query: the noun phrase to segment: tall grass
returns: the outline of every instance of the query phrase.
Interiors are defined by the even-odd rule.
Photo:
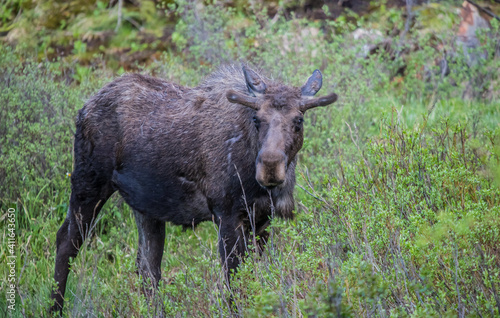
[[[500,190],[498,176],[500,138],[498,88],[499,59],[495,55],[499,29],[495,27],[481,49],[489,53],[475,66],[458,52],[450,60],[450,75],[442,76],[438,61],[446,56],[433,44],[437,39],[414,32],[392,40],[391,48],[366,57],[361,54],[366,43],[354,40],[347,31],[355,27],[342,20],[322,23],[281,17],[264,22],[259,14],[246,16],[225,6],[201,8],[195,13],[186,2],[173,37],[177,47],[140,71],[192,86],[221,62],[244,60],[293,85],[301,85],[316,67],[324,73],[324,88],[319,92],[337,91],[340,100],[335,105],[306,114],[306,141],[299,157],[296,218],[289,222],[273,220],[270,229],[272,238],[262,255],[250,252],[228,290],[217,253],[217,228],[208,222],[190,231],[168,224],[160,287],[152,299],[144,296],[141,279],[136,275],[137,234],[131,210],[117,194],[103,208],[101,218],[73,263],[68,282],[64,315],[72,317],[146,317],[163,314],[168,317],[240,316],[245,317],[336,317],[340,316],[367,317],[411,316],[422,317],[472,316],[489,317],[500,315]],[[47,316],[55,255],[55,233],[65,217],[69,198],[74,118],[82,103],[112,77],[109,71],[99,67],[81,72],[78,65],[62,60],[40,62],[3,46],[0,50],[0,208],[3,216],[9,207],[16,209],[17,296],[15,317]],[[439,39],[452,50],[453,39],[451,30],[440,35]],[[5,298],[0,298],[0,312],[7,315]],[[8,251],[1,245],[0,258],[3,263]],[[420,48],[393,54],[417,43]],[[6,282],[0,282],[0,290],[7,290]],[[7,269],[1,266],[0,274],[6,277]],[[5,239],[4,221],[0,227]]]

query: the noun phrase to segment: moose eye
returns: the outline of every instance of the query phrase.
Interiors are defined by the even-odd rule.
[[[257,129],[260,127],[260,120],[255,116],[254,115],[252,119]]]
[[[299,125],[300,126],[302,125],[304,121],[303,117],[296,117],[294,121],[295,125]]]
[[[302,128],[302,127],[304,120],[302,117],[299,117],[294,120],[294,127],[296,132],[299,132]]]

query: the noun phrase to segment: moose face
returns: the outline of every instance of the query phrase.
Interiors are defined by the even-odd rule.
[[[259,149],[256,161],[256,181],[263,187],[269,189],[282,185],[285,181],[289,164],[293,161],[296,155],[303,145],[303,116],[306,110],[319,106],[326,106],[336,101],[337,95],[333,93],[324,97],[317,98],[313,97],[322,86],[322,76],[319,70],[315,70],[313,74],[301,88],[282,86],[268,87],[258,74],[251,70],[243,67],[246,82],[250,95],[242,94],[232,90],[228,91],[226,96],[230,102],[240,104],[256,110],[252,119],[258,134],[258,141]]]

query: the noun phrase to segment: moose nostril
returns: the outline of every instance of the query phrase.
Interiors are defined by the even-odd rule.
[[[271,183],[273,187],[276,186],[280,185],[284,183],[284,179],[279,179],[281,180],[275,180]]]
[[[268,190],[273,190],[271,189],[277,188],[275,187],[279,184],[269,184],[264,187],[264,188]]]
[[[283,152],[278,152],[276,153],[264,153],[260,155],[257,159],[258,163],[262,163],[267,166],[275,166],[286,163],[287,157]]]
[[[275,188],[280,185],[284,183],[284,180],[273,180],[265,183],[261,183],[261,185],[265,188],[270,190],[271,189]]]

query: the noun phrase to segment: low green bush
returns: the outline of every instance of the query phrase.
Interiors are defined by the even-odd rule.
[[[177,1],[179,20],[171,37],[175,46],[149,65],[136,65],[140,71],[193,87],[219,63],[249,61],[269,75],[299,87],[315,68],[322,69],[325,84],[319,94],[335,91],[340,96],[337,104],[306,114],[306,136],[297,171],[296,218],[288,223],[273,219],[267,248],[261,256],[250,251],[228,290],[220,264],[217,249],[217,228],[211,223],[202,224],[194,230],[168,225],[161,284],[152,302],[143,295],[142,283],[135,273],[137,238],[134,220],[129,208],[117,194],[107,203],[94,230],[94,237],[87,241],[74,261],[68,283],[65,316],[141,317],[163,313],[169,317],[238,316],[247,317],[400,317],[499,316],[500,258],[498,247],[500,223],[500,104],[498,98],[498,25],[494,21],[488,37],[481,33],[480,63],[473,63],[454,46],[452,25],[457,13],[435,4],[415,10],[414,28],[403,34],[405,22],[401,10],[385,8],[366,18],[351,16],[336,20],[310,21],[285,15],[281,8],[275,19],[267,19],[257,8],[216,4],[211,7],[184,1]],[[67,59],[40,60],[39,52],[26,53],[23,48],[0,47],[0,215],[4,218],[8,208],[16,209],[16,317],[47,316],[55,255],[55,236],[68,207],[75,116],[86,100],[113,77],[103,58],[90,67]],[[367,40],[355,40],[350,33],[355,28],[376,28],[390,40],[386,47],[366,56]],[[432,9],[443,15],[446,24],[437,35],[426,29]],[[152,10],[126,13],[148,25]],[[89,53],[83,40],[75,48],[76,56]],[[444,77],[440,64],[446,57],[451,71]],[[110,9],[100,4],[95,14],[98,18]],[[0,260],[5,261],[8,246],[1,245]],[[6,313],[5,298],[0,298],[0,312]],[[1,222],[0,229],[6,239],[6,222]],[[0,266],[0,275],[6,277],[8,269]],[[6,282],[1,281],[0,290],[6,290]],[[146,49],[137,43],[136,52]],[[294,4],[286,1],[283,8]]]

